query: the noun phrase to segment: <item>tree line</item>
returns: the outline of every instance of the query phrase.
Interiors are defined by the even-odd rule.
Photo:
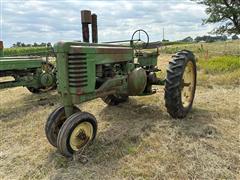
[[[49,43],[43,43],[45,42],[40,43],[36,43],[36,42],[32,44],[26,44],[22,42],[16,42],[18,43],[14,43],[12,46],[12,48],[21,47],[45,47],[51,45],[50,41]]]
[[[190,36],[185,38],[179,41],[182,42],[202,42],[200,41],[209,42],[224,41],[228,40],[228,37],[225,35],[219,36],[215,36],[206,35],[202,36],[198,36],[194,39],[191,37]],[[232,40],[236,40],[240,38],[236,35],[234,35],[233,37],[232,35]]]

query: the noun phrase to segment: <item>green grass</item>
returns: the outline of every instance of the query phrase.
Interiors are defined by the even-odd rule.
[[[5,48],[4,51],[4,56],[15,56],[32,55],[45,56],[47,51],[47,48],[45,47],[20,47],[16,48]]]
[[[239,149],[237,145],[239,141],[239,119],[239,87],[228,89],[222,87],[206,88],[198,85],[193,109],[184,121],[173,120],[168,114],[164,106],[164,90],[161,86],[156,93],[150,96],[131,97],[128,103],[124,103],[114,107],[108,106],[98,99],[85,103],[79,106],[81,110],[93,113],[98,121],[98,131],[97,136],[93,144],[85,149],[81,155],[77,155],[72,159],[64,157],[53,147],[47,141],[44,130],[47,117],[53,110],[59,106],[59,96],[56,91],[45,94],[35,95],[30,93],[24,88],[18,87],[0,91],[1,98],[0,115],[1,119],[0,123],[1,139],[0,147],[1,151],[1,158],[0,165],[1,179],[110,179],[233,179],[238,179],[239,167]],[[46,105],[40,105],[41,99],[46,99]],[[53,101],[54,107],[50,105]]]
[[[167,46],[168,45],[185,45],[194,44],[191,42],[182,42],[174,41],[172,42],[163,42],[163,45]]]
[[[240,40],[235,40],[237,41],[216,42],[212,43],[198,43],[186,44],[182,44],[166,45],[161,48],[161,53],[172,54],[176,53],[178,51],[183,49],[187,49],[193,52],[194,53],[199,57],[204,58],[210,58],[215,56],[232,55],[239,55],[240,57]]]
[[[240,57],[236,56],[223,56],[219,57],[215,57],[208,60],[199,59],[198,64],[201,70],[202,69],[203,69],[205,73],[217,74],[218,73],[223,73],[235,71],[235,70],[240,69]]]
[[[240,84],[240,57],[236,56],[223,56],[219,57],[215,57],[211,58],[208,60],[200,59],[197,64],[199,70],[198,75],[198,85],[209,86],[211,86],[215,84],[217,85],[224,86],[239,86]]]
[[[0,90],[1,103],[0,110],[0,124],[1,140],[0,147],[1,151],[0,172],[1,179],[132,179],[239,179],[240,166],[239,159],[239,147],[235,144],[239,144],[239,107],[240,73],[239,57],[226,55],[221,58],[219,54],[217,57],[201,58],[197,62],[199,67],[197,89],[192,112],[183,121],[173,120],[166,111],[164,97],[164,87],[157,87],[157,93],[150,96],[131,97],[128,103],[124,103],[114,107],[108,106],[98,99],[79,105],[80,109],[94,114],[98,122],[98,133],[96,139],[92,145],[86,148],[81,156],[71,159],[65,158],[53,147],[47,141],[44,130],[47,116],[60,105],[58,92],[50,92],[38,95],[29,93],[25,88],[19,87]],[[160,77],[165,77],[165,67],[171,58],[171,54],[161,54],[159,66],[164,69],[156,74]],[[221,50],[222,45],[214,47],[211,43],[212,48]],[[83,163],[82,158],[89,161]],[[47,104],[41,104],[43,99]],[[237,47],[236,43],[232,49]],[[224,86],[229,84],[229,88]]]

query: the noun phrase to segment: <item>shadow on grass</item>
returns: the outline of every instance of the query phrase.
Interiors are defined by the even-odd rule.
[[[97,137],[91,146],[89,146],[84,150],[84,154],[87,158],[90,163],[87,163],[84,167],[92,168],[90,166],[100,165],[106,167],[113,165],[117,168],[119,160],[125,156],[129,155],[133,155],[137,153],[141,147],[143,143],[143,138],[147,137],[154,129],[159,120],[159,117],[162,117],[163,110],[158,106],[152,106],[144,104],[139,104],[135,99],[130,99],[128,103],[124,103],[117,106],[107,106],[102,109],[98,115],[99,125],[104,125],[98,133]],[[66,157],[61,156],[57,150],[55,152],[49,154],[49,163],[59,164],[55,168],[64,168],[69,167],[72,163],[81,165],[82,163],[78,161],[68,161]]]
[[[161,131],[161,133],[176,130],[177,134],[181,136],[185,136],[199,138],[215,135],[214,131],[210,128],[211,118],[211,114],[207,109],[195,108],[192,110],[188,117],[182,120],[174,120],[168,115],[164,108],[147,104],[139,104],[139,102],[134,99],[130,99],[129,103],[124,103],[117,106],[107,106],[102,109],[99,114],[99,124],[102,125],[101,130],[98,134],[96,139],[91,146],[89,146],[83,151],[83,156],[88,158],[86,164],[79,161],[71,161],[61,155],[57,150],[49,154],[48,163],[53,164],[56,170],[61,169],[60,173],[67,170],[67,173],[73,174],[75,171],[71,172],[71,168],[77,168],[79,172],[94,171],[96,166],[100,166],[104,169],[112,168],[113,164],[115,168],[121,167],[120,160],[126,156],[131,155],[133,156],[139,152],[142,148],[146,148],[144,140],[146,138],[152,133],[159,133],[156,131]],[[167,124],[167,126],[159,128],[158,124]],[[78,173],[77,177],[87,178]]]
[[[33,111],[40,106],[53,106],[58,103],[59,99],[59,96],[53,91],[49,92],[40,94],[31,94],[27,95],[20,99],[18,99],[18,103],[20,101],[19,105],[16,106],[14,102],[6,103],[8,104],[3,104],[2,108],[7,107],[11,107],[7,109],[2,109],[2,111],[0,114],[0,120],[5,121],[9,121],[7,120],[13,119],[17,117],[22,117]]]
[[[96,139],[92,145],[86,148],[84,155],[88,157],[89,161],[93,162],[95,164],[100,164],[106,166],[104,167],[114,164],[117,166],[119,160],[125,156],[131,154],[136,154],[141,147],[143,143],[143,138],[147,137],[150,133],[155,131],[154,128],[159,121],[164,120],[167,116],[163,112],[160,106],[156,106],[144,104],[139,104],[139,102],[134,99],[130,99],[128,103],[124,103],[117,106],[107,106],[102,109],[99,114],[99,124],[104,124],[104,126],[98,134]],[[65,162],[58,154],[58,152],[55,154],[50,154],[51,157],[57,157],[55,158],[49,158],[55,161]],[[64,164],[63,166],[69,166]]]
[[[130,102],[122,104],[118,106],[107,106],[102,109],[98,115],[99,124],[101,127],[96,139],[91,146],[86,147],[82,155],[88,160],[84,164],[80,159],[75,160],[69,159],[61,155],[58,150],[51,151],[48,155],[48,159],[37,167],[29,171],[26,175],[26,177],[36,176],[40,170],[41,172],[39,178],[42,178],[51,171],[50,175],[51,179],[66,179],[70,177],[74,177],[80,179],[94,179],[96,174],[100,177],[105,177],[105,173],[122,167],[121,160],[127,156],[140,156],[139,152],[143,149],[149,148],[145,141],[152,133],[170,133],[175,132],[177,136],[183,136],[182,140],[186,137],[200,138],[211,137],[211,138],[215,135],[213,131],[209,134],[210,125],[212,120],[211,117],[212,114],[207,109],[201,108],[195,108],[189,113],[188,117],[182,120],[173,120],[165,111],[165,109],[159,106],[153,106],[140,103],[134,99],[130,99]],[[175,140],[172,138],[173,143],[178,145],[179,138]],[[167,124],[167,127],[156,127],[160,124]],[[185,143],[188,143],[187,138]]]
[[[193,138],[199,139],[200,138],[216,138],[220,135],[217,129],[218,128],[213,125],[213,112],[209,111],[211,110],[195,107],[194,107],[191,112],[190,111],[188,115],[186,118],[179,120],[175,120],[171,121],[173,126],[178,129],[178,131],[179,135],[186,136]]]

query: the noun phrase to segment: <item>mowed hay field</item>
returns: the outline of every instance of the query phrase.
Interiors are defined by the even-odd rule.
[[[80,109],[94,114],[98,122],[98,134],[93,144],[85,149],[82,154],[71,159],[65,158],[53,147],[49,144],[45,136],[44,127],[46,119],[53,110],[60,105],[58,94],[54,91],[45,94],[37,95],[32,94],[22,87],[0,90],[1,103],[0,110],[0,136],[1,140],[0,147],[0,179],[7,179],[122,179],[240,179],[240,138],[239,134],[240,114],[240,82],[238,74],[239,68],[222,73],[211,73],[211,69],[205,73],[204,69],[199,68],[198,83],[193,109],[186,119],[180,120],[171,119],[166,110],[164,103],[164,87],[157,87],[157,93],[151,96],[139,97],[131,97],[129,101],[114,107],[106,106],[100,98],[80,105]],[[169,54],[163,54],[159,59],[159,65],[165,66],[170,58]],[[199,60],[198,65],[204,68],[206,64]],[[233,78],[238,80],[228,83],[226,79]],[[218,80],[220,75],[225,77],[224,81]]]

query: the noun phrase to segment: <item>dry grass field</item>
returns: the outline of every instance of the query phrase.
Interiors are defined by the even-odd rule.
[[[97,137],[93,144],[87,148],[82,154],[72,159],[65,158],[54,148],[48,142],[45,136],[44,127],[47,116],[59,105],[59,97],[55,91],[46,94],[36,95],[29,93],[26,89],[21,87],[2,90],[0,92],[0,165],[0,179],[7,179],[121,179],[240,179],[240,135],[240,88],[238,82],[227,84],[219,84],[219,80],[215,82],[217,75],[207,74],[203,79],[199,70],[199,82],[196,93],[193,109],[186,119],[180,120],[174,120],[168,114],[164,105],[164,87],[157,87],[157,93],[151,96],[139,97],[131,97],[128,102],[115,107],[110,107],[106,105],[99,99],[79,105],[81,110],[90,112],[96,116],[99,125]],[[164,55],[159,58],[166,64],[169,55]]]

